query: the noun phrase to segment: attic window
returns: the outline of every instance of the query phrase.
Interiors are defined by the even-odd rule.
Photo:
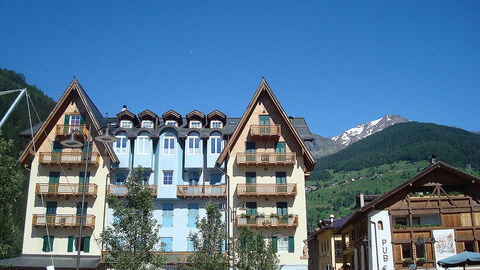
[[[131,128],[132,126],[132,122],[129,120],[121,120],[120,123],[120,127],[123,128]]]
[[[194,121],[190,121],[190,128],[201,128],[201,122],[196,120],[192,120]]]
[[[142,127],[145,128],[153,128],[153,122],[150,120],[143,120],[142,123]]]
[[[212,120],[210,123],[210,128],[222,128],[222,122],[218,120]]]
[[[175,126],[179,126],[177,124],[177,121],[173,120],[167,120],[165,123],[165,125]]]

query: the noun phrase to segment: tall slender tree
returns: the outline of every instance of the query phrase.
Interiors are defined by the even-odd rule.
[[[196,222],[196,226],[199,232],[191,233],[190,235],[194,248],[194,254],[189,257],[189,265],[185,268],[199,270],[224,270],[229,268],[229,261],[225,251],[226,250],[227,236],[225,223],[222,219],[222,215],[219,209],[219,205],[209,201],[206,204],[206,216]]]
[[[281,269],[277,255],[272,244],[266,239],[264,234],[258,231],[254,231],[247,227],[242,227],[238,239],[235,239],[235,248],[236,258],[233,263],[236,269],[241,270],[277,270]]]
[[[107,199],[110,206],[113,210],[113,222],[111,226],[102,232],[101,239],[107,250],[108,254],[104,256],[105,263],[112,266],[118,270],[143,269],[158,269],[162,267],[164,261],[162,256],[155,253],[160,250],[158,245],[160,238],[157,233],[159,228],[153,216],[154,206],[150,188],[145,186],[143,176],[144,170],[139,166],[133,175],[131,175],[126,179],[125,184],[127,192],[126,198],[119,198],[113,195],[109,195]]]
[[[0,131],[0,215],[1,219],[0,226],[0,258],[6,258],[18,255],[21,250],[21,246],[23,227],[23,218],[20,217],[20,213],[25,213],[21,210],[24,205],[22,201],[22,194],[24,194],[22,190],[23,185],[26,181],[26,176],[20,168],[16,158],[17,156],[14,150],[14,144],[12,140],[5,140]]]

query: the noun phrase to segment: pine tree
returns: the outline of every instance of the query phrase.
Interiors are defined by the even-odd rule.
[[[109,195],[107,199],[110,206],[114,211],[113,215],[114,219],[111,227],[107,228],[100,236],[107,250],[108,254],[104,256],[104,260],[107,265],[111,265],[118,270],[143,269],[160,269],[163,264],[163,257],[155,253],[159,251],[156,246],[160,241],[158,234],[158,226],[156,221],[153,216],[154,207],[151,193],[151,189],[143,185],[143,169],[140,167],[135,170],[134,175],[130,175],[125,182],[126,188],[128,191],[125,199],[119,198],[113,195]]]
[[[199,232],[189,234],[193,243],[194,249],[194,254],[188,258],[189,264],[187,269],[204,270],[221,270],[228,269],[229,265],[229,262],[225,252],[227,239],[226,226],[222,219],[222,216],[219,209],[218,204],[208,201],[206,204],[206,216],[196,222],[196,226]]]

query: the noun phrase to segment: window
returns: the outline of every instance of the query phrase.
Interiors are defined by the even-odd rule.
[[[172,227],[173,225],[173,204],[169,203],[165,203],[167,204],[163,204],[163,208],[162,223],[162,227]]]
[[[210,178],[211,176],[210,184],[213,185],[217,184],[221,182],[222,175],[220,174],[211,174]]]
[[[190,128],[201,128],[201,121],[193,120],[191,121],[190,122]]]
[[[199,145],[200,141],[199,134],[197,133],[193,133],[189,136],[188,137],[188,153],[191,154],[199,154],[200,152],[200,147]]]
[[[217,154],[221,153],[222,149],[222,139],[219,133],[216,134],[211,136],[210,139],[211,153],[213,154]]]
[[[246,209],[247,207],[246,213],[252,215],[256,215],[257,211],[257,203],[255,202],[246,202]]]
[[[218,120],[212,120],[210,123],[210,128],[222,128],[222,122]]]
[[[194,250],[194,244],[191,238],[187,238],[187,252],[193,252]]]
[[[174,155],[175,141],[175,137],[169,136],[165,136],[163,142],[164,140],[163,149],[163,154],[166,155]]]
[[[78,251],[78,241],[79,237],[69,236],[68,239],[68,243],[67,252],[72,252],[73,250]],[[90,237],[88,236],[86,237],[82,237],[81,240],[80,246],[80,250],[86,253],[89,253],[90,245]]]
[[[126,153],[127,145],[127,143],[128,139],[126,137],[122,136],[118,136],[117,139],[118,139],[116,143],[115,141],[115,147],[116,153]]]
[[[424,245],[426,244],[418,245],[420,244],[416,244],[416,257],[419,258],[425,258],[425,247]]]
[[[270,124],[270,119],[269,115],[260,115],[259,118],[259,124],[265,126],[271,125]]]
[[[171,237],[163,237],[161,238],[162,248],[164,252],[171,252],[172,250],[172,246],[173,238]]]
[[[173,171],[163,171],[163,185],[172,185],[173,183]]]
[[[116,176],[116,184],[119,185],[124,185],[125,179],[126,181],[127,175],[124,173],[117,173]]]
[[[411,244],[403,244],[401,245],[402,249],[402,257],[403,259],[408,258],[412,258],[411,248]]]
[[[199,174],[196,172],[191,172],[188,174],[189,180],[189,185],[198,185],[199,178]]]
[[[277,244],[278,249],[278,253],[288,253],[288,237],[278,237]]]
[[[143,120],[142,123],[142,127],[145,128],[153,128],[153,121],[149,120]]]
[[[420,217],[412,217],[413,226],[414,225],[420,225],[421,224],[420,219]]]
[[[474,243],[472,242],[464,242],[465,249],[463,250],[466,251],[474,252]]]
[[[45,252],[53,252],[53,248],[54,236],[51,236],[45,235],[43,240],[43,244],[42,251]]]
[[[165,120],[165,125],[174,126],[178,126],[177,123],[177,121],[173,120],[167,120],[166,122]]]
[[[192,204],[188,204],[188,227],[196,227],[196,222],[198,218],[199,212],[199,208],[198,204],[194,203],[190,203]]]
[[[131,128],[132,126],[132,122],[129,120],[121,120],[120,123],[120,127],[123,128]]]
[[[406,225],[404,226],[408,225],[407,218],[405,217],[396,217],[395,220],[395,224],[400,225]]]
[[[78,131],[80,130],[79,127],[83,121],[81,121],[81,118],[83,118],[79,115],[70,115],[70,129],[69,131],[70,133],[76,130]]]
[[[277,202],[276,204],[277,210],[277,214],[280,216],[284,216],[288,215],[288,211],[287,202]],[[288,220],[287,221],[288,223]]]
[[[149,154],[150,152],[150,138],[147,136],[141,136],[137,137],[137,144],[136,148],[137,150],[137,154]]]

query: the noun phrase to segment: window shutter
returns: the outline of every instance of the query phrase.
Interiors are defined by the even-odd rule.
[[[84,237],[84,246],[83,249],[84,247],[83,251],[86,253],[89,253],[90,243],[90,237],[88,236],[89,237]]]
[[[294,237],[292,236],[291,235],[288,239],[288,249],[289,253],[294,253]]]
[[[274,252],[277,253],[278,248],[277,245],[278,245],[277,242],[277,237],[272,237],[272,247]]]
[[[68,240],[67,252],[73,252],[73,248],[74,236],[70,236],[69,235]]]
[[[80,125],[84,125],[84,116],[82,115],[80,115]]]
[[[43,243],[42,251],[45,252],[49,251],[47,250],[48,244],[48,236],[44,236]]]
[[[65,125],[69,125],[70,121],[70,115],[65,115],[64,125],[65,123]]]

